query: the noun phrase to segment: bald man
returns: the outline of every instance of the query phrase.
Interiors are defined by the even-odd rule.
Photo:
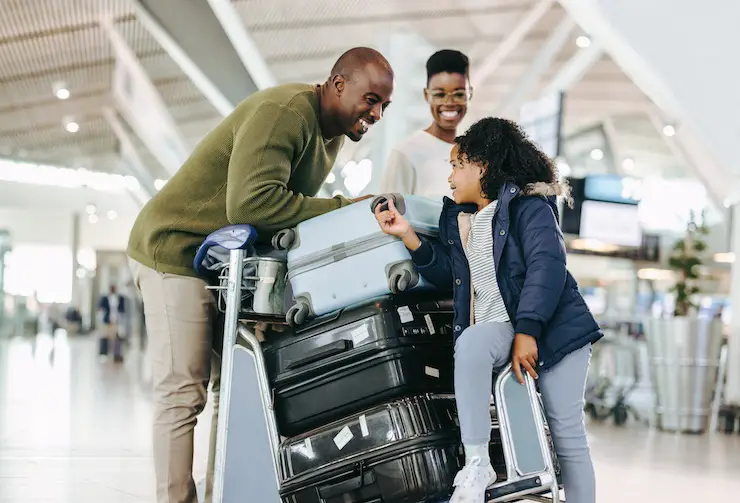
[[[230,224],[251,224],[256,228],[262,241],[268,241],[275,232],[356,201],[339,196],[332,198],[314,198],[332,168],[345,138],[358,142],[373,124],[381,119],[393,91],[393,71],[383,55],[369,48],[353,48],[339,58],[326,82],[320,85],[286,84],[252,94],[202,140],[181,168],[141,211],[132,229],[127,250],[136,285],[143,297],[154,390],[154,454],[158,503],[196,503],[196,492],[192,475],[193,453],[193,432],[197,416],[205,406],[209,379],[213,370],[213,390],[217,398],[219,362],[211,362],[217,307],[213,295],[206,290],[207,283],[192,270],[196,250],[208,234]],[[215,403],[206,496],[210,502],[217,407]]]

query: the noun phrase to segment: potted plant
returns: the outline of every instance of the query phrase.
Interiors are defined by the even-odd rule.
[[[673,316],[648,319],[645,324],[645,330],[652,373],[652,380],[656,397],[656,414],[659,426],[664,430],[699,433],[706,431],[709,426],[711,402],[716,383],[723,336],[721,322],[714,317],[700,316],[694,299],[700,291],[699,283],[702,279],[702,264],[707,245],[703,238],[709,233],[704,223],[697,223],[693,211],[688,221],[684,237],[676,242],[668,263],[677,273],[677,281],[672,290],[676,295]]]
[[[673,249],[673,253],[669,259],[669,266],[677,272],[678,280],[672,290],[676,294],[674,312],[675,317],[684,317],[697,313],[698,307],[691,299],[700,292],[699,284],[702,274],[701,270],[703,255],[707,248],[707,243],[701,238],[709,233],[705,223],[697,224],[692,210],[684,238],[677,241]]]

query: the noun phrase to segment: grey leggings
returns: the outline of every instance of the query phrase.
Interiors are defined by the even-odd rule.
[[[595,503],[595,477],[586,435],[583,410],[586,377],[590,359],[590,344],[571,353],[552,368],[539,372],[539,386],[556,453],[560,462],[567,503]],[[512,324],[491,322],[473,325],[464,331],[455,343],[455,391],[463,443],[467,445],[486,445],[490,438],[490,417],[489,406],[492,387],[492,371],[508,364],[514,336]]]

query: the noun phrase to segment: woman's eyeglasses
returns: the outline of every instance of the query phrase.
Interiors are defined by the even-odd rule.
[[[428,101],[433,104],[443,104],[447,102],[449,97],[453,104],[466,104],[472,96],[472,90],[457,90],[453,92],[446,92],[439,90],[427,90]]]

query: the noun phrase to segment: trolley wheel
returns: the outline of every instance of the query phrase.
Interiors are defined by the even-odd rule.
[[[304,323],[308,317],[309,313],[309,306],[302,302],[298,302],[289,309],[286,314],[286,320],[289,325],[293,327],[300,325]]]
[[[296,238],[296,234],[294,229],[283,229],[275,234],[272,239],[272,246],[277,250],[288,250],[294,243]]]
[[[627,407],[623,404],[617,404],[612,412],[614,420],[615,425],[620,426],[625,425],[628,419],[628,414]]]

